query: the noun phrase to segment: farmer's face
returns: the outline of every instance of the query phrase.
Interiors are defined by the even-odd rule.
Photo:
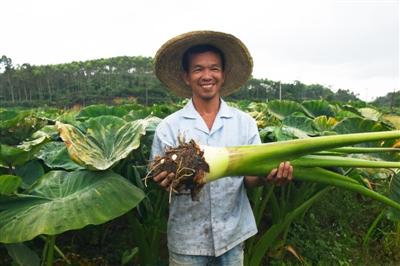
[[[187,85],[191,87],[193,96],[195,98],[199,98],[203,100],[210,100],[216,97],[220,97],[220,89],[224,82],[224,72],[222,68],[222,64],[220,56],[218,54],[208,51],[210,52],[206,52],[189,56],[189,66],[188,71],[184,73],[184,80]]]

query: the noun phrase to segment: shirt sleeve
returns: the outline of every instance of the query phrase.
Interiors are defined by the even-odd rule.
[[[249,132],[248,136],[249,136],[248,144],[260,144],[262,143],[261,140],[258,129],[256,122],[254,119],[255,118],[250,117]]]
[[[167,147],[173,147],[174,145],[173,140],[172,142],[173,137],[168,129],[168,128],[162,121],[157,127],[154,135],[151,150],[150,157],[150,161],[152,161],[157,155],[159,156],[163,156]]]
[[[150,161],[152,161],[157,155],[160,156],[164,155],[164,153],[165,147],[163,147],[162,142],[157,131],[156,131],[154,135],[154,136],[151,149],[150,157]]]

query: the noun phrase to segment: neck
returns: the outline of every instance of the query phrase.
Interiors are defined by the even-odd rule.
[[[214,97],[214,98],[207,101],[202,100],[195,97],[193,97],[192,100],[194,107],[200,115],[206,124],[209,130],[211,130],[216,117],[220,107],[220,98],[218,97]]]
[[[214,114],[215,115],[218,113],[220,105],[220,99],[219,97],[215,97],[211,99],[207,100],[200,99],[196,97],[193,97],[192,100],[194,106],[197,111],[201,115],[207,114],[210,115]]]

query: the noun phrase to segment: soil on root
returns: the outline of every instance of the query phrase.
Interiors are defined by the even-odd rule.
[[[198,195],[205,183],[204,177],[206,172],[209,172],[209,166],[204,159],[203,155],[204,153],[193,139],[186,143],[181,142],[179,146],[174,148],[169,148],[165,151],[165,155],[161,157],[157,155],[150,165],[150,171],[146,178],[151,178],[164,171],[175,174],[169,187],[170,197],[172,193],[182,194],[189,193],[186,191],[190,190],[192,200],[198,200]]]

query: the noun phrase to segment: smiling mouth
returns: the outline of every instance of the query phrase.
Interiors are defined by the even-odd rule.
[[[200,86],[203,88],[206,89],[210,89],[215,85],[213,84],[204,84]]]

